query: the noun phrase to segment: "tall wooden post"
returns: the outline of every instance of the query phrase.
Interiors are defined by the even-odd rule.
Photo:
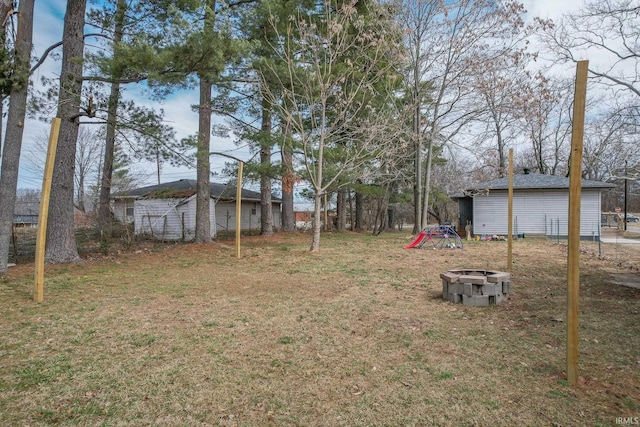
[[[35,279],[34,302],[43,302],[44,286],[44,263],[46,236],[50,195],[51,189],[55,157],[61,120],[58,118],[53,118],[48,145],[47,155],[43,179],[40,204],[37,230],[35,260]]]
[[[508,175],[509,173],[508,196],[508,234],[507,241],[508,243],[507,270],[512,273],[512,259],[513,237],[513,168],[513,148],[509,148],[509,168]]]
[[[238,174],[237,183],[236,206],[236,231],[235,235],[236,241],[236,258],[241,258],[240,247],[241,225],[241,204],[242,198],[241,194],[242,186],[243,162],[238,159]]]
[[[570,385],[576,385],[578,378],[578,342],[579,338],[578,329],[579,322],[578,315],[579,290],[580,230],[582,169],[584,124],[586,100],[586,91],[588,72],[588,61],[578,61],[576,71],[571,149],[569,185],[568,240],[567,285],[567,379]]]

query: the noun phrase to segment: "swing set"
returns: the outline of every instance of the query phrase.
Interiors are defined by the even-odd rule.
[[[411,243],[403,247],[406,249],[413,248],[422,248],[427,242],[431,242],[434,249],[462,249],[463,247],[462,240],[453,227],[449,224],[445,224],[429,227],[425,227],[417,236],[412,243]]]

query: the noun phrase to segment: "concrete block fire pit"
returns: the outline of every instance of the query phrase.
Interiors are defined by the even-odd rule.
[[[509,272],[469,269],[455,269],[440,274],[442,281],[443,295],[443,299],[455,303],[460,303],[471,306],[487,306],[500,304],[508,295],[510,291],[511,281],[511,276]]]

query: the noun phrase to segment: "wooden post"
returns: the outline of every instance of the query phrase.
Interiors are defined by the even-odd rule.
[[[578,327],[579,323],[578,314],[579,287],[580,233],[580,221],[583,143],[584,124],[586,100],[586,91],[588,72],[588,61],[577,61],[573,117],[570,161],[568,227],[567,292],[567,379],[570,385],[576,385],[578,378]]]
[[[35,260],[35,279],[34,302],[43,302],[44,286],[44,261],[49,203],[55,157],[61,120],[55,117],[52,122],[51,130],[48,144],[48,148],[42,187],[37,230]]]
[[[508,193],[508,235],[507,240],[508,244],[507,246],[508,250],[507,259],[507,270],[512,273],[512,258],[513,236],[513,169],[513,148],[509,148],[509,168],[508,172],[509,176]]]
[[[236,206],[236,231],[235,235],[236,253],[236,258],[241,258],[240,247],[241,225],[241,218],[242,186],[243,162],[238,159],[238,174],[237,183]]]

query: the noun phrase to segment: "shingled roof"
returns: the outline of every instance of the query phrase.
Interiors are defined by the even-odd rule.
[[[185,198],[191,196],[197,192],[196,180],[186,179],[143,187],[120,193],[113,195],[113,198],[135,198],[139,199],[146,198]],[[210,183],[210,194],[212,198],[223,200],[235,200],[236,196],[236,186],[217,183]],[[242,200],[249,201],[260,201],[261,197],[260,193],[242,188]],[[273,202],[279,202],[282,200],[276,197],[272,197]]]
[[[517,189],[569,189],[569,178],[561,176],[545,175],[534,173],[514,174],[513,186],[514,190]],[[468,190],[508,190],[509,186],[509,177],[504,177],[494,180],[488,181],[474,185]],[[614,184],[582,179],[582,188],[591,188],[595,189],[614,188]]]

